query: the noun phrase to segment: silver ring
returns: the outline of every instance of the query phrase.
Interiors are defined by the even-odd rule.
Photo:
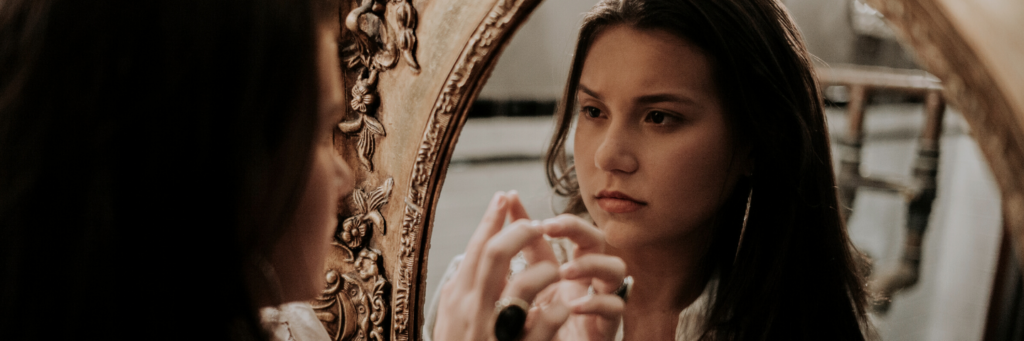
[[[622,301],[628,301],[628,297],[630,296],[634,281],[632,276],[626,276],[623,280],[622,284],[612,293],[624,300]]]
[[[494,329],[495,336],[498,341],[513,341],[518,339],[524,327],[530,304],[524,300],[514,297],[505,297],[495,303],[495,316],[496,314]]]
[[[618,288],[614,290],[611,294],[615,295],[623,299],[626,302],[631,292],[634,281],[632,276],[626,276]],[[597,293],[592,285],[588,287],[588,296],[592,296]]]

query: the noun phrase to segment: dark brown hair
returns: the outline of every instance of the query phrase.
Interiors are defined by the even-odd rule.
[[[642,30],[664,30],[690,41],[704,52],[713,65],[713,74],[731,127],[753,147],[754,175],[740,181],[720,210],[706,262],[720,277],[716,299],[709,312],[704,339],[723,340],[863,340],[870,329],[866,322],[864,279],[856,261],[859,254],[851,244],[840,216],[828,134],[821,98],[808,54],[798,30],[781,4],[772,0],[604,0],[593,8],[583,21],[568,81],[558,113],[558,121],[546,161],[547,178],[558,194],[568,197],[567,213],[579,214],[585,211],[565,145],[576,110],[575,99],[583,65],[592,42],[609,26],[625,25]],[[741,248],[736,254],[747,196],[752,190],[751,206]]]
[[[0,2],[0,291],[0,332],[6,340],[32,338],[73,339],[255,339],[264,338],[253,298],[261,286],[260,261],[291,221],[308,175],[317,117],[318,83],[313,5],[302,0],[89,0],[10,0]]]

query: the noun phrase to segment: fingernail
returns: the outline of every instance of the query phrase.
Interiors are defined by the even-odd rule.
[[[531,226],[535,226],[534,227],[542,225],[540,224],[542,223],[538,220],[532,220],[531,222]]]
[[[517,190],[514,189],[509,191],[508,190],[507,195],[516,195],[518,194]]]
[[[503,192],[500,192],[500,191],[495,193],[494,197],[492,199],[492,205],[497,208],[501,207],[505,201]]]
[[[570,277],[575,274],[576,270],[574,266],[570,263],[565,263],[567,264],[562,264],[560,267],[560,272],[562,276],[567,278]]]
[[[543,224],[550,224],[555,222],[555,218],[547,218],[542,221]]]

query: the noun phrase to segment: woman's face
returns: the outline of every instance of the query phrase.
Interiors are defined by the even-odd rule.
[[[337,203],[354,189],[354,176],[352,170],[333,147],[333,132],[344,111],[344,99],[337,45],[337,33],[335,29],[326,28],[320,31],[318,62],[320,78],[320,93],[319,118],[309,178],[297,210],[295,223],[285,232],[274,251],[272,261],[281,283],[283,302],[314,299],[323,287],[324,264],[334,230],[337,225]]]
[[[660,245],[679,246],[681,241],[698,236],[708,236],[712,219],[741,174],[749,170],[749,147],[739,147],[724,115],[722,102],[712,78],[712,66],[702,51],[684,39],[662,30],[638,30],[625,25],[606,28],[595,40],[584,62],[577,95],[579,111],[574,150],[575,167],[584,204],[598,226],[604,231],[611,246],[625,249]]]

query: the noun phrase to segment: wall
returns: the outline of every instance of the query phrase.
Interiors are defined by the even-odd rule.
[[[554,100],[559,99],[567,77],[579,25],[583,14],[595,4],[596,0],[549,0],[543,2],[520,29],[501,56],[490,78],[480,94],[480,100]],[[848,0],[786,0],[785,3],[801,31],[811,53],[821,61],[830,64],[868,64],[904,68],[915,68],[912,57],[903,51],[896,41],[858,40],[849,25],[850,6]]]

